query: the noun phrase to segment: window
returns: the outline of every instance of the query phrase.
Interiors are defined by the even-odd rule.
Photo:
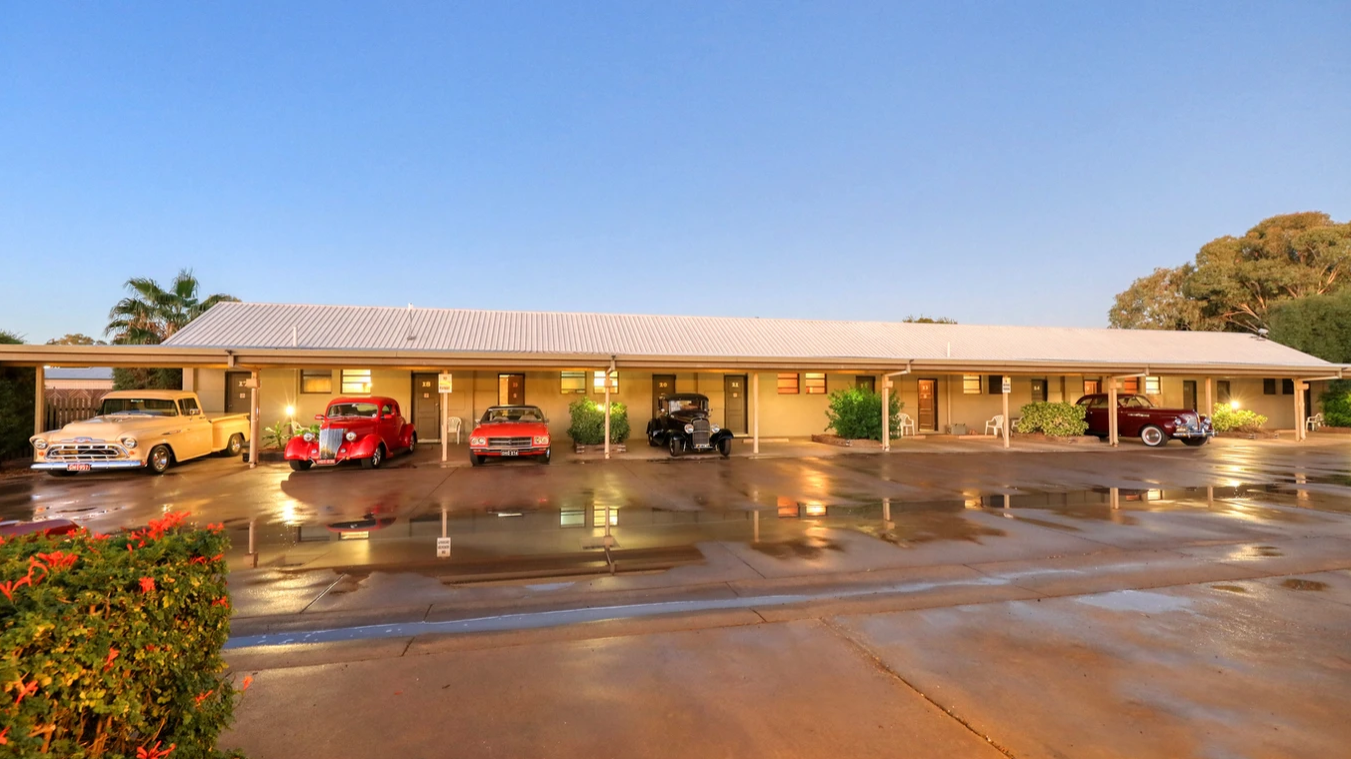
[[[1230,381],[1224,380],[1216,381],[1217,402],[1227,404],[1232,401]]]
[[[1282,379],[1282,394],[1289,395],[1293,395],[1295,392],[1293,379]]]
[[[1090,379],[1083,379],[1083,395],[1092,395],[1102,393],[1102,381],[1100,378]]]
[[[593,391],[602,395],[605,391],[607,371],[603,370],[593,371]],[[610,376],[610,389],[611,393],[617,393],[619,388],[618,383],[618,376],[617,371]]]
[[[799,394],[799,375],[794,373],[786,374],[782,373],[777,375],[777,388],[778,394]]]
[[[1145,379],[1145,395],[1161,395],[1161,381],[1160,377],[1154,376],[1147,376]]]
[[[179,400],[182,415],[199,415],[201,411],[196,400],[192,398],[184,398]]]
[[[806,394],[826,394],[826,373],[807,373],[804,375]]]
[[[357,370],[343,369],[341,373],[341,393],[346,394],[369,394],[371,390],[371,370],[367,369]]]
[[[1139,377],[1126,377],[1123,382],[1123,392],[1133,394],[1139,392]]]
[[[998,395],[1002,393],[1002,385],[1003,379],[1002,375],[989,375],[987,384],[988,394]]]
[[[586,373],[583,371],[565,371],[561,373],[561,393],[566,394],[584,394],[586,391]]]
[[[300,392],[308,394],[332,394],[332,370],[301,370],[300,383]]]
[[[860,375],[856,377],[856,387],[872,392],[876,392],[876,377],[868,375]]]
[[[1267,378],[1263,380],[1263,393],[1266,395],[1273,395],[1277,394],[1277,389],[1276,380],[1273,378]]]
[[[963,375],[962,381],[964,394],[981,394],[981,379],[980,375]]]
[[[1034,402],[1046,402],[1048,399],[1048,391],[1047,380],[1044,378],[1031,378],[1031,400]]]

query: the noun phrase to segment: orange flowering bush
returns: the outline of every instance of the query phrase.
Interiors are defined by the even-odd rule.
[[[224,672],[221,650],[228,636],[229,612],[224,556],[229,541],[218,525],[204,531],[182,527],[183,514],[170,514],[147,528],[110,537],[82,531],[62,536],[28,535],[0,543],[0,756],[127,759],[193,759],[224,756],[215,749],[216,736],[230,723],[238,693]]]

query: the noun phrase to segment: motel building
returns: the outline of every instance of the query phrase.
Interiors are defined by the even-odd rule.
[[[397,399],[424,443],[441,439],[440,414],[461,421],[463,440],[487,407],[529,403],[545,411],[554,439],[567,441],[568,405],[582,395],[627,405],[633,443],[640,444],[662,394],[696,392],[709,397],[712,419],[758,452],[762,439],[800,438],[824,432],[829,392],[858,385],[899,396],[917,434],[982,433],[994,416],[1017,417],[1020,406],[1033,401],[1073,401],[1089,393],[1138,393],[1162,407],[1209,411],[1215,403],[1233,403],[1269,417],[1268,427],[1302,440],[1322,384],[1349,370],[1251,334],[778,319],[491,311],[457,309],[222,303],[158,346],[0,346],[0,365],[38,367],[182,367],[184,389],[197,392],[208,414],[246,412],[256,403],[255,430],[290,418],[308,425],[335,396],[376,394]],[[452,393],[438,393],[438,374],[452,375]],[[44,431],[41,392],[35,430]],[[904,450],[904,441],[891,441],[890,450]]]

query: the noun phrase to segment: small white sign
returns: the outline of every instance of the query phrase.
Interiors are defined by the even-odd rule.
[[[438,376],[438,389],[440,394],[449,394],[453,392],[453,375],[450,373],[440,373]]]
[[[1011,378],[1008,376],[1004,376],[1002,379],[1002,394],[1011,394],[1012,387],[1011,384]]]
[[[451,554],[451,545],[452,541],[450,537],[442,537],[437,539],[437,543],[436,552],[437,558],[449,558]]]

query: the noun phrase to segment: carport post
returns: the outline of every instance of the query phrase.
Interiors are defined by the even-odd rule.
[[[1010,446],[1010,437],[1011,419],[1009,413],[1009,393],[1001,391],[1003,422],[1002,426],[1003,440],[1003,447],[1007,450]],[[1004,376],[1001,380],[1006,381],[1010,380],[1009,376]]]
[[[1206,377],[1205,382],[1205,398],[1206,402],[1205,409],[1207,416],[1213,416],[1214,412],[1213,396],[1212,394],[1213,378],[1209,377]]]
[[[605,394],[604,454],[606,459],[610,459],[611,435],[611,417],[610,398],[612,378],[615,372],[615,364],[612,356],[611,364],[605,374],[604,382]]]
[[[882,376],[882,383],[881,404],[882,420],[882,447],[883,451],[890,451],[889,411],[890,391],[891,381],[889,376]]]
[[[251,398],[250,402],[251,410],[249,444],[249,465],[251,469],[257,467],[258,459],[259,409],[258,398],[259,372],[254,369],[251,373]]]
[[[1117,447],[1119,442],[1118,435],[1118,416],[1117,393],[1116,383],[1117,377],[1107,377],[1108,387],[1108,407],[1107,411],[1108,419],[1109,442],[1111,446]]]
[[[38,365],[35,369],[35,402],[34,435],[45,433],[45,367]]]
[[[1304,439],[1304,434],[1305,424],[1303,410],[1303,382],[1298,378],[1293,379],[1294,399],[1295,425],[1295,439],[1298,443]]]
[[[759,373],[752,373],[751,378],[752,410],[753,454],[758,455],[760,450],[759,421]]]

